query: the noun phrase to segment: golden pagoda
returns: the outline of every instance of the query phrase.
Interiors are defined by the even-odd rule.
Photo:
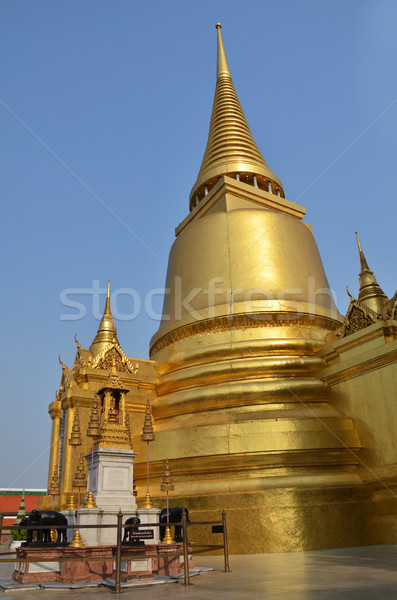
[[[120,449],[134,447],[134,477],[141,506],[148,488],[147,439],[140,431],[149,425],[145,404],[152,407],[151,435],[156,435],[150,451],[150,495],[156,507],[164,508],[163,471],[165,457],[176,485],[169,493],[169,506],[187,506],[192,520],[218,521],[222,510],[226,510],[231,553],[281,552],[394,542],[397,538],[397,411],[395,405],[397,383],[397,293],[389,300],[369,267],[358,239],[360,267],[358,299],[352,297],[346,316],[338,314],[324,270],[311,226],[304,221],[305,207],[287,200],[281,180],[270,170],[254,140],[233,84],[218,22],[216,26],[218,47],[216,87],[208,138],[203,160],[189,197],[188,214],[175,230],[176,238],[170,252],[162,321],[150,344],[150,360],[128,358],[120,346],[111,311],[109,284],[104,314],[95,338],[88,351],[78,343],[73,369],[63,365],[60,389],[49,409],[53,425],[48,484],[59,463],[60,480],[59,507],[66,507],[72,488],[72,450],[66,441],[71,437],[74,412],[79,405],[83,454],[89,453],[93,438],[87,432],[97,393],[100,399],[101,433],[94,443],[114,446],[116,436],[120,441]],[[209,531],[195,530],[195,543],[215,543]]]
[[[216,87],[208,140],[198,177],[190,196],[190,213],[176,229],[176,241],[171,249],[165,286],[169,291],[164,302],[162,323],[151,341],[150,355],[159,376],[153,412],[156,423],[156,441],[151,454],[152,473],[157,474],[151,493],[156,496],[156,484],[160,486],[162,462],[166,454],[178,485],[171,502],[177,506],[188,506],[197,519],[211,520],[226,508],[232,537],[231,546],[233,552],[291,551],[312,548],[360,544],[364,538],[363,527],[352,527],[367,509],[368,499],[357,471],[360,441],[353,422],[329,403],[327,387],[318,375],[324,361],[318,356],[328,335],[339,328],[343,320],[334,303],[311,227],[302,221],[305,208],[284,198],[283,184],[270,170],[255,143],[235,91],[222,42],[221,25],[217,23],[218,53]]]

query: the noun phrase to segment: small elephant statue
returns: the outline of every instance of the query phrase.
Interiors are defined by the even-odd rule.
[[[26,526],[51,526],[52,528],[57,530],[57,537],[56,544],[67,544],[67,528],[68,522],[66,517],[60,513],[55,511],[39,511],[34,509],[21,521],[20,526],[22,523]],[[36,530],[38,542],[51,542],[51,530],[47,529],[41,530]],[[33,533],[34,529],[29,529],[27,536],[27,544],[32,543],[33,539]]]
[[[187,522],[190,523],[189,515],[187,507],[176,507],[168,509],[169,515],[169,524],[180,523],[182,520],[182,511],[186,509]],[[167,510],[166,508],[161,511],[160,516],[160,524],[165,525],[160,527],[160,540],[163,541],[165,533],[165,526],[167,522]],[[174,540],[179,543],[183,541],[182,532],[182,525],[175,525],[175,531]]]
[[[141,522],[141,520],[137,517],[130,517],[125,521],[125,525],[130,525],[130,527],[125,527],[124,531],[123,542],[135,542],[132,538],[132,532],[138,531],[138,526]]]

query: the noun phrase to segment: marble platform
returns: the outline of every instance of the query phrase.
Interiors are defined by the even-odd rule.
[[[43,548],[32,546],[17,548],[15,567],[12,577],[15,581],[24,584],[49,582],[68,583],[85,583],[94,581],[115,580],[116,554],[116,546],[104,546],[76,548],[57,546]],[[157,576],[176,576],[183,573],[183,544],[160,545],[156,544],[137,546],[122,544],[121,581],[139,581],[153,579]],[[189,568],[193,568],[191,557],[192,545],[189,543]],[[33,562],[21,562],[25,559]]]

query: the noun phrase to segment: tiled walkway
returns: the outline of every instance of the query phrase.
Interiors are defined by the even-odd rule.
[[[139,600],[207,600],[212,598],[218,600],[273,600],[332,600],[336,599],[351,600],[380,600],[397,599],[397,546],[371,546],[373,547],[328,550],[298,553],[230,556],[231,573],[223,573],[223,557],[195,557],[195,565],[202,567],[213,567],[215,571],[202,573],[192,579],[193,586],[187,587],[178,582],[170,584],[124,590],[120,598],[129,598]],[[101,587],[96,589],[78,590],[48,590],[38,589],[9,591],[4,593],[11,598],[29,600],[35,598],[50,600],[67,597],[76,600],[114,600],[115,596],[109,589]],[[0,579],[4,581],[12,571],[12,565],[0,564]]]

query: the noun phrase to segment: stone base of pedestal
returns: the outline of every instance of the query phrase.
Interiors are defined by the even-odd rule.
[[[162,509],[152,508],[141,508],[137,510],[137,515],[140,519],[142,524],[147,523],[154,523],[159,524],[159,516]],[[152,527],[153,535],[153,539],[144,540],[145,544],[156,544],[160,543],[160,530],[159,526]],[[150,529],[150,526],[148,526],[143,529]]]
[[[79,525],[94,525],[98,526],[103,525],[112,525],[115,527],[103,528],[87,528],[81,527],[80,531],[81,539],[86,546],[92,546],[111,545],[116,544],[117,538],[117,531],[116,527],[118,510],[105,510],[97,508],[80,508]],[[135,511],[129,512],[123,513],[123,523],[130,517],[135,516]]]
[[[115,579],[116,553],[116,546],[104,545],[95,547],[75,548],[58,546],[42,548],[29,547],[17,548],[17,554],[15,568],[12,578],[21,583],[38,583],[45,582],[78,583],[110,579]],[[181,574],[183,570],[183,544],[160,545],[156,544],[134,547],[123,543],[122,548],[121,581],[147,580],[160,576]],[[179,551],[182,556],[173,556]],[[193,568],[190,557],[189,568]],[[193,545],[189,544],[189,554]],[[33,562],[20,562],[25,559]],[[63,561],[64,557],[69,560]]]
[[[179,543],[175,543],[173,544],[160,544],[156,546],[159,554],[163,555],[152,559],[152,565],[153,573],[158,576],[167,575],[177,575],[182,573],[184,567],[183,544]],[[188,556],[189,564],[188,562],[189,569],[193,569],[192,557],[191,552],[194,544],[188,543]],[[178,552],[181,552],[181,555],[174,555]]]

